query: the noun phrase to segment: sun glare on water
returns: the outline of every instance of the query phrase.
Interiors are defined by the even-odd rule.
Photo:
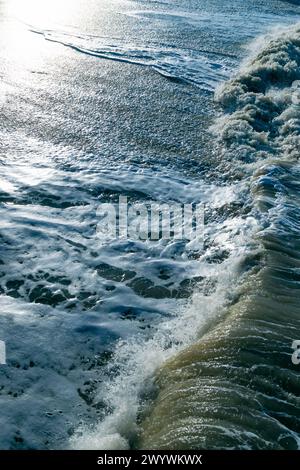
[[[8,14],[12,17],[19,19],[21,21],[31,25],[37,25],[44,26],[50,23],[62,22],[71,20],[74,13],[80,4],[82,4],[82,0],[12,0],[8,2]]]
[[[32,32],[32,30],[43,31],[54,29],[63,29],[67,30],[75,27],[80,10],[84,5],[83,0],[7,0],[1,5],[5,20],[1,26],[1,33],[3,44],[2,49],[2,53],[13,66],[9,69],[8,75],[21,76],[26,69],[39,70],[45,60],[49,59],[42,51],[43,44],[42,37],[38,40],[37,35]]]

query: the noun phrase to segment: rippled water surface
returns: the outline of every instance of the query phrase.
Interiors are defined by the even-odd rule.
[[[72,0],[68,1],[0,0],[0,337],[7,346],[7,366],[0,366],[0,449],[95,448],[191,448],[292,449],[300,447],[299,368],[291,362],[291,342],[299,337],[299,186],[300,112],[292,83],[300,79],[300,12],[297,1],[188,0],[178,1]],[[97,209],[101,203],[116,202],[125,195],[131,203],[205,203],[204,249],[196,250],[188,242],[117,240],[108,243],[97,234]]]

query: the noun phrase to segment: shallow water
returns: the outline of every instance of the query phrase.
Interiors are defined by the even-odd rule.
[[[90,1],[65,1],[63,9],[49,1],[43,8],[33,0],[24,8],[22,1],[0,1],[1,114],[0,145],[0,184],[1,238],[0,263],[1,339],[7,342],[7,366],[0,366],[1,448],[200,448],[294,448],[299,446],[299,374],[291,359],[291,344],[299,332],[298,297],[298,196],[299,110],[293,103],[292,81],[299,79],[299,31],[291,26],[299,20],[300,9],[295,2],[200,2]],[[118,240],[106,244],[97,234],[97,208],[101,202],[116,202],[121,194],[133,202],[206,203],[205,248],[196,252],[187,242]],[[263,33],[265,38],[253,43],[253,39]]]

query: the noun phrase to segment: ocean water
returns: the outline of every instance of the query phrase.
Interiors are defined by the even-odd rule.
[[[7,365],[0,365],[0,449],[126,449],[130,448],[185,449],[296,449],[300,448],[299,367],[292,362],[292,341],[300,339],[299,293],[300,283],[299,239],[300,201],[299,190],[300,110],[296,81],[300,79],[300,6],[298,1],[192,0],[171,1],[84,0],[44,1],[0,0],[0,307],[0,339],[6,342]],[[198,249],[188,242],[169,240],[104,240],[97,231],[99,203],[116,203],[121,195],[134,203],[205,203],[204,248]]]

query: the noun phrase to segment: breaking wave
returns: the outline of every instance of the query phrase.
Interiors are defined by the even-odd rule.
[[[291,343],[296,339],[300,324],[298,305],[300,282],[299,246],[300,195],[299,191],[300,109],[296,82],[300,77],[300,25],[291,29],[280,31],[253,43],[250,58],[237,75],[217,90],[216,100],[224,110],[212,128],[218,137],[220,151],[219,168],[227,188],[235,186],[235,201],[224,201],[224,214],[217,219],[209,213],[206,231],[206,250],[199,258],[199,264],[208,268],[204,277],[214,281],[214,288],[206,291],[198,282],[192,301],[170,319],[159,324],[154,335],[146,341],[120,342],[109,370],[105,401],[109,413],[92,431],[82,427],[70,441],[75,448],[126,448],[130,447],[168,449],[220,448],[233,449],[289,449],[300,448],[300,414],[298,404],[299,377],[291,360]]]
[[[228,78],[235,62],[235,56],[215,51],[184,49],[176,48],[169,45],[158,44],[154,42],[140,43],[129,43],[119,38],[104,37],[87,35],[79,35],[56,31],[46,30],[31,29],[32,32],[42,35],[48,41],[55,42],[85,54],[100,58],[149,67],[167,79],[176,81],[190,83],[201,88],[203,90],[212,91],[216,88],[217,83]]]
[[[266,38],[261,38],[253,44],[251,57],[236,76],[217,90],[216,100],[225,110],[212,129],[218,134],[222,151],[220,158],[220,168],[227,179],[237,180],[248,187],[248,193],[251,200],[248,208],[257,220],[260,229],[254,234],[258,247],[248,277],[237,287],[232,288],[238,292],[237,299],[227,309],[223,319],[183,352],[173,357],[158,370],[155,380],[158,392],[142,421],[139,443],[139,447],[183,449],[203,448],[224,449],[300,449],[299,374],[291,361],[292,343],[299,335],[300,320],[298,307],[300,283],[299,270],[299,246],[300,195],[299,191],[300,115],[299,96],[296,82],[300,77],[300,25],[288,30],[279,31]],[[244,263],[251,263],[251,254],[247,252]],[[199,305],[198,316],[204,310]]]

